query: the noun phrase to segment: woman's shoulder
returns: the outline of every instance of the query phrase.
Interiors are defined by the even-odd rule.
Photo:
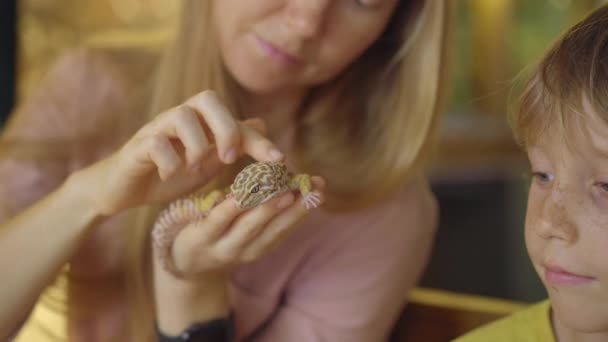
[[[551,326],[550,317],[550,304],[548,300],[544,300],[529,307],[504,318],[480,327],[455,340],[455,342],[498,341],[519,341],[523,342],[530,341],[546,341],[548,342],[555,341]]]
[[[0,140],[0,175],[4,181],[4,186],[0,187],[0,222],[12,216],[58,186],[69,173],[88,164],[113,150],[145,116],[145,112],[137,113],[135,100],[142,99],[145,93],[145,81],[154,65],[154,56],[139,51],[79,48],[67,52],[57,60],[37,87],[17,105],[4,128]]]
[[[119,79],[126,84],[135,84],[148,83],[152,81],[151,76],[154,76],[154,71],[159,61],[160,57],[158,53],[143,49],[137,48],[81,48],[80,53],[90,60],[92,64],[97,63],[101,66],[106,68],[116,74]]]
[[[83,46],[67,50],[57,58],[50,68],[49,73],[50,79],[56,77],[63,79],[81,78],[86,81],[94,82],[103,80],[103,74],[107,77],[112,77],[118,82],[132,83],[144,81],[148,79],[158,60],[158,54],[146,50],[133,48],[89,47]]]
[[[152,83],[152,76],[159,59],[158,54],[141,49],[129,48],[77,47],[64,51],[51,65],[38,86],[33,89],[33,93],[39,93],[43,90],[54,89],[58,92],[74,90],[73,86],[81,86],[79,94],[86,95],[96,95],[92,90],[102,90],[103,94],[112,92],[116,94],[127,91],[137,84],[139,89],[144,84]],[[71,95],[75,95],[72,91]]]
[[[5,127],[3,137],[7,139],[41,139],[71,136],[76,132],[98,131],[103,124],[112,121],[116,115],[134,104],[134,99],[140,100],[148,93],[152,81],[151,76],[157,62],[157,57],[150,53],[141,50],[90,48],[81,47],[67,51],[55,60],[40,82],[18,102]]]

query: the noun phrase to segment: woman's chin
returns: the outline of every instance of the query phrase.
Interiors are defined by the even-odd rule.
[[[296,89],[302,86],[296,83],[295,75],[287,75],[284,73],[268,70],[262,66],[256,67],[256,62],[249,65],[242,65],[245,63],[236,63],[231,66],[233,67],[228,66],[228,69],[232,78],[236,81],[239,87],[250,93],[262,95],[268,95],[287,91],[291,89]]]
[[[289,90],[291,88],[295,88],[294,85],[288,83],[282,82],[277,82],[265,77],[261,75],[249,76],[237,78],[237,81],[240,87],[250,93],[260,95],[270,95],[275,94]]]

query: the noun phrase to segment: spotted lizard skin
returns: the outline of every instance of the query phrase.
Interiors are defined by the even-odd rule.
[[[230,187],[224,190],[215,190],[208,193],[199,192],[171,202],[159,215],[155,222],[152,232],[152,241],[160,262],[165,269],[177,277],[185,277],[174,264],[172,258],[172,244],[179,232],[189,223],[202,219],[207,216],[210,210],[226,198],[233,197],[240,208],[251,208],[262,204],[281,194],[290,191],[299,191],[302,196],[302,203],[308,209],[317,207],[320,203],[319,194],[313,191],[310,176],[305,174],[294,175],[289,172],[284,164],[276,162],[255,162],[245,167],[242,171],[238,173]]]

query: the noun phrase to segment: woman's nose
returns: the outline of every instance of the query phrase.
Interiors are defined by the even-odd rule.
[[[571,210],[574,198],[567,192],[560,188],[556,187],[549,196],[547,196],[542,204],[541,210],[538,218],[534,224],[536,232],[541,238],[548,239],[556,239],[568,244],[574,243],[578,237],[578,230],[575,218],[572,215]]]
[[[328,10],[331,4],[331,0],[290,0],[287,11],[288,21],[290,27],[295,33],[303,38],[311,38],[320,34],[324,28]]]

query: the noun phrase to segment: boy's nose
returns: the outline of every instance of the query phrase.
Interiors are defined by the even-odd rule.
[[[297,34],[303,38],[311,38],[321,33],[324,28],[327,12],[331,2],[331,0],[290,0],[287,10],[287,15],[290,28]]]
[[[550,195],[546,197],[543,203],[537,220],[534,224],[536,232],[542,239],[556,239],[568,244],[574,243],[578,237],[578,231],[576,223],[569,213],[568,206],[568,201],[572,201],[572,198],[569,198],[567,193],[556,187]]]

